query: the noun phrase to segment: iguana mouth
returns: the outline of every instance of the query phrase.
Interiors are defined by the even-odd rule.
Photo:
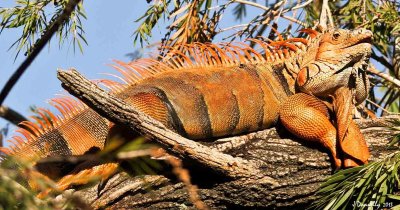
[[[372,44],[372,36],[368,36],[370,37],[366,37],[363,39],[361,39],[359,43],[367,43]]]
[[[357,43],[367,43],[372,44],[372,36],[368,36],[368,37],[362,39]]]

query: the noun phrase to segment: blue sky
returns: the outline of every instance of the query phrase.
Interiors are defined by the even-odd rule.
[[[125,55],[140,48],[139,44],[134,47],[132,34],[139,24],[134,22],[137,18],[144,14],[148,6],[145,0],[120,0],[116,1],[84,1],[84,6],[88,19],[83,21],[86,39],[88,42],[88,46],[84,46],[84,53],[82,54],[78,51],[74,52],[72,46],[67,43],[59,48],[57,39],[53,38],[50,45],[47,45],[18,82],[6,99],[4,105],[8,106],[26,116],[30,116],[29,106],[34,105],[41,107],[50,107],[45,101],[56,96],[55,94],[63,92],[60,83],[56,77],[56,71],[58,68],[67,69],[73,67],[77,69],[86,76],[91,79],[96,79],[106,77],[100,73],[114,73],[113,69],[107,66],[114,59],[129,61],[129,57]],[[19,56],[15,62],[14,60],[16,53],[15,49],[7,50],[11,45],[20,35],[20,30],[6,30],[0,36],[0,88],[2,88],[10,76],[24,59],[23,51]],[[226,27],[238,24],[231,15],[232,12],[228,10],[224,17],[224,23],[220,27]],[[153,36],[149,42],[158,42],[163,36],[159,29],[165,28],[165,24],[161,25],[153,31]],[[14,0],[4,0],[0,2],[0,7],[9,7],[14,4]],[[248,15],[253,16],[255,11],[258,15],[261,10],[248,8]],[[0,129],[8,123],[0,117]],[[249,21],[245,19],[241,22]]]

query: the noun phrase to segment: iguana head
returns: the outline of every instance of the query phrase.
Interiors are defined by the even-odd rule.
[[[365,77],[365,73],[372,50],[371,48],[372,32],[365,29],[350,30],[340,29],[330,29],[325,32],[320,34],[315,39],[315,44],[308,49],[308,55],[315,59],[308,59],[304,62],[302,67],[298,74],[296,84],[298,91],[309,93],[318,96],[327,96],[338,88],[343,86],[352,87],[359,89],[361,82],[368,83]],[[362,87],[368,88],[368,84],[363,84]]]
[[[371,54],[371,48],[372,32],[368,30],[362,29],[354,30],[336,29],[332,29],[322,34],[319,44],[318,51],[316,55],[316,59],[317,61],[335,65],[334,70],[338,71],[344,68],[360,61],[367,62]]]

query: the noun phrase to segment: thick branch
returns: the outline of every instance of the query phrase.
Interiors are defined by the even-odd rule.
[[[58,77],[62,82],[62,86],[73,95],[79,98],[101,115],[118,124],[122,124],[126,125],[132,129],[138,131],[151,137],[173,155],[178,156],[211,169],[222,175],[232,178],[247,177],[252,176],[259,173],[251,163],[240,158],[236,158],[209,148],[198,143],[187,139],[169,130],[162,124],[139,112],[131,106],[120,99],[113,96],[98,87],[93,83],[89,81],[82,76],[75,70],[69,71],[58,71]],[[273,180],[269,178],[270,184],[273,184]]]
[[[62,13],[54,22],[50,24],[50,26],[44,33],[40,39],[36,42],[34,47],[32,51],[24,61],[9,79],[2,90],[0,94],[0,105],[2,105],[5,99],[13,87],[25,71],[30,65],[46,44],[50,41],[51,37],[55,34],[65,21],[67,21],[77,5],[81,0],[70,0],[67,4]]]
[[[0,117],[3,118],[12,123],[15,125],[18,125],[20,122],[28,120],[26,118],[14,110],[6,106],[0,106]]]

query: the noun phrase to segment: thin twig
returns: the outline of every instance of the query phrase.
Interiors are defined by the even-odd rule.
[[[314,1],[312,0],[308,0],[308,1],[303,3],[303,4],[292,7],[290,10],[287,10],[290,11],[291,9],[291,11],[299,9],[304,7],[308,5]],[[284,11],[284,12],[288,12],[286,11]]]
[[[249,5],[262,9],[266,11],[270,10],[271,9],[267,7],[259,4],[255,2],[245,1],[247,0],[232,0],[232,2],[240,3]]]
[[[284,15],[282,15],[282,17],[297,24],[302,26],[304,27],[307,25],[305,23],[297,19]]]
[[[130,160],[134,158],[146,156],[150,156],[152,154],[157,150],[157,152],[159,148],[151,148],[147,149],[143,149],[130,151],[125,152],[121,152],[116,155],[117,160]]]
[[[13,87],[17,82],[22,75],[41,51],[44,47],[50,40],[53,35],[55,34],[65,21],[67,21],[77,5],[82,0],[70,0],[65,7],[61,15],[51,23],[49,28],[45,31],[41,38],[36,42],[32,51],[28,56],[9,79],[2,90],[0,94],[0,105],[2,105],[4,101],[10,92]]]
[[[390,82],[396,86],[396,87],[400,88],[400,80],[397,79],[389,75],[382,72],[379,72],[376,68],[371,62],[369,65],[369,68],[366,70],[369,72],[380,77],[385,80]]]
[[[217,33],[219,33],[230,30],[237,28],[243,27],[247,27],[251,24],[238,24],[240,25],[236,25],[224,28],[219,30]]]
[[[366,101],[380,109],[385,112],[389,114],[396,114],[387,110],[383,107],[381,106],[369,99],[366,99]]]
[[[388,59],[383,56],[379,56],[375,53],[374,49],[371,56],[371,58],[372,58],[376,60],[382,64],[384,66],[389,69],[393,69],[393,67],[388,60]]]
[[[277,24],[279,20],[279,19],[281,16],[284,8],[282,6],[279,10],[278,14],[274,16],[276,17],[275,22]],[[284,2],[281,4],[286,4],[286,1],[288,0],[281,1]]]

